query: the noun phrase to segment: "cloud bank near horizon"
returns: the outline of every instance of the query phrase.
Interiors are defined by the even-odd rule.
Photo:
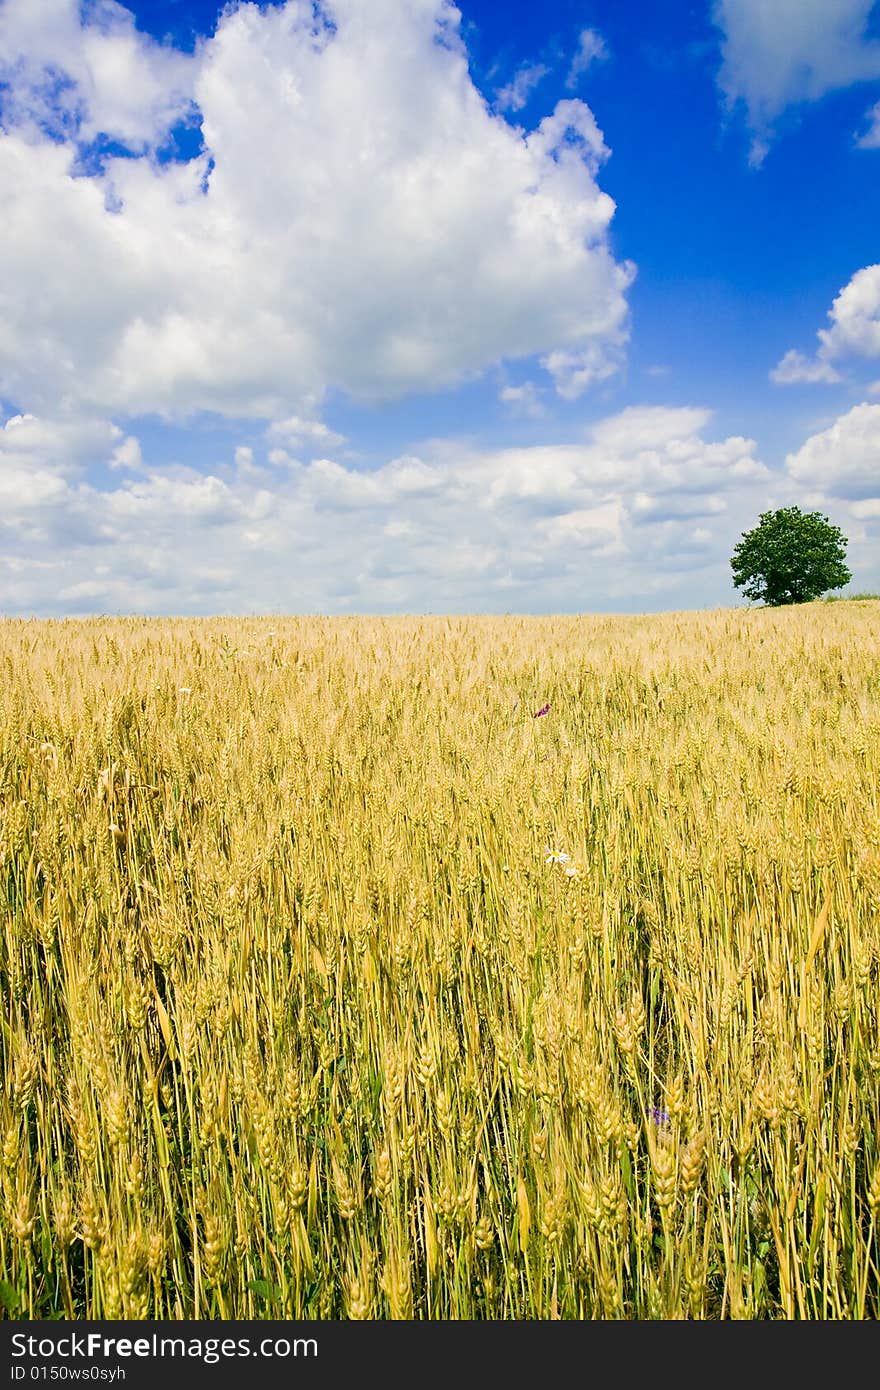
[[[81,436],[66,448],[101,448],[117,465],[109,484],[100,488],[51,463],[56,436],[38,420],[17,417],[0,430],[0,476],[7,480],[3,515],[2,582],[13,612],[234,612],[549,611],[582,611],[625,603],[634,592],[644,608],[701,606],[722,582],[734,540],[761,510],[809,495],[846,521],[858,554],[868,549],[880,509],[865,461],[880,440],[880,406],[865,406],[789,458],[786,475],[771,475],[748,438],[712,439],[710,411],[691,407],[634,407],[597,422],[579,443],[489,450],[460,441],[438,441],[369,471],[314,452],[315,439],[297,438],[313,452],[297,455],[269,435],[263,451],[246,448],[208,474],[187,467],[152,469],[130,438]],[[25,490],[15,471],[40,481]]]

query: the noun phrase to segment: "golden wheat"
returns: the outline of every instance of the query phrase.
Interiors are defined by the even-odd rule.
[[[880,603],[628,618],[464,618],[7,621],[0,623],[0,1279],[6,1314],[22,1318],[872,1318],[880,1315]]]

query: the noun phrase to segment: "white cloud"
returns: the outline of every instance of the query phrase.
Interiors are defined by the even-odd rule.
[[[95,512],[120,529],[126,539],[137,542],[141,527],[170,520],[172,528],[184,521],[196,521],[204,529],[243,519],[252,519],[262,511],[260,492],[246,493],[237,491],[220,478],[181,468],[175,474],[151,473],[146,479],[128,483],[113,491],[95,497]]]
[[[608,58],[608,50],[604,38],[596,29],[588,28],[581,31],[576,52],[569,69],[566,80],[566,87],[571,91],[577,87],[580,78],[594,62],[602,62]]]
[[[333,431],[321,421],[305,419],[294,415],[281,420],[274,421],[267,430],[267,438],[295,448],[307,443],[325,448],[337,446],[345,442],[344,436]]]
[[[623,504],[617,499],[591,507],[579,509],[548,518],[540,518],[536,524],[537,531],[549,545],[600,550],[604,555],[625,553],[626,548],[622,538],[622,526],[624,518]]]
[[[127,436],[123,441],[113,452],[110,462],[110,468],[125,469],[132,471],[138,471],[142,465],[142,455],[139,440],[133,436]]]
[[[500,111],[518,111],[524,108],[536,87],[551,70],[545,65],[541,64],[525,64],[518,69],[510,83],[496,92],[496,105]]]
[[[697,442],[700,433],[711,421],[711,412],[705,408],[644,406],[629,408],[600,422],[593,428],[592,436],[603,453],[613,456],[639,454],[644,450],[679,445],[683,441]]]
[[[53,422],[39,419],[30,414],[20,414],[7,419],[0,431],[0,513],[7,527],[19,524],[29,525],[47,509],[64,504],[69,495],[68,479],[79,467],[97,457],[106,457],[121,436],[121,431],[108,422],[86,419]],[[24,538],[28,533],[26,528],[20,533]],[[4,524],[0,521],[0,536]]]
[[[97,456],[105,456],[122,438],[122,430],[104,419],[84,418],[45,420],[26,413],[10,416],[0,430],[0,469],[8,469],[14,466],[26,468],[29,463],[38,463],[66,473]]]
[[[6,0],[2,48],[9,58],[0,140],[0,183],[5,193],[0,235],[0,396],[38,413],[83,412],[121,417],[153,413],[179,418],[204,410],[240,417],[309,419],[330,388],[370,401],[451,386],[499,361],[542,354],[568,396],[615,370],[627,335],[626,293],[634,268],[614,261],[607,235],[615,204],[596,183],[607,149],[591,112],[581,101],[565,100],[529,134],[492,113],[470,79],[455,7],[443,0],[332,0],[317,14],[302,0],[263,9],[250,3],[227,11],[193,58],[180,57],[138,34],[121,6],[98,4],[80,25],[74,0],[52,0],[43,10],[26,0]],[[75,177],[82,141],[99,130],[152,150],[191,98],[201,115],[207,154],[184,164],[163,164],[150,157],[106,160],[105,172]],[[72,83],[60,93],[39,84],[59,62]]]
[[[840,374],[827,362],[808,358],[797,350],[791,348],[769,374],[771,380],[780,385],[800,383],[835,383],[841,380]]]
[[[853,355],[869,357],[880,356],[880,264],[869,266],[857,272],[834,300],[829,315],[831,327],[819,331],[820,355],[826,359],[836,359],[846,355]]]
[[[800,449],[787,456],[786,471],[791,483],[793,500],[821,510],[840,526],[848,540],[847,563],[853,574],[853,590],[880,591],[880,406],[863,403],[842,415],[829,426],[808,438]]]
[[[868,127],[856,140],[858,147],[866,149],[875,149],[880,148],[880,101],[867,112]]]
[[[817,487],[825,495],[856,501],[877,496],[880,491],[880,405],[862,403],[841,416],[828,428],[810,437],[799,450],[787,456],[786,465],[789,474],[800,485]]]
[[[866,28],[874,0],[768,0],[716,0],[713,19],[723,32],[722,61],[718,82],[730,109],[742,102],[753,136],[751,163],[761,164],[774,133],[774,124],[787,107],[818,100],[832,90],[880,77],[880,43],[866,37]]]
[[[268,470],[258,448],[239,445],[237,465],[202,474],[190,468],[153,469],[147,456],[136,475],[116,474],[109,485],[88,482],[82,468],[62,471],[37,451],[29,457],[30,493],[0,467],[0,578],[6,611],[140,611],[155,612],[278,611],[554,611],[652,603],[660,593],[674,606],[693,606],[693,571],[701,571],[700,602],[730,600],[727,560],[736,535],[763,506],[771,479],[749,439],[707,437],[712,417],[701,408],[638,407],[601,421],[580,441],[525,448],[483,449],[462,440],[437,441],[368,471],[327,456]],[[120,445],[111,427],[89,457],[99,462]]]
[[[64,480],[51,470],[39,467],[31,467],[25,470],[13,465],[6,465],[4,460],[4,466],[0,472],[0,510],[9,511],[13,509],[25,519],[29,513],[61,498],[66,490]]]
[[[534,381],[527,381],[519,385],[506,385],[499,392],[499,400],[517,414],[533,418],[539,418],[545,415],[545,408],[541,399],[541,390]]]
[[[294,457],[286,450],[278,448],[268,450],[268,461],[273,467],[280,468],[296,468],[301,466],[301,461]]]
[[[86,143],[102,134],[140,152],[160,143],[173,123],[190,115],[194,63],[191,58],[140,33],[129,10],[111,0],[95,0],[82,6],[79,0],[5,0],[0,11],[0,82],[8,83],[5,120],[33,133],[41,129],[63,139],[73,136]],[[85,9],[89,22],[81,25],[80,10]]]
[[[714,516],[726,511],[726,501],[721,495],[699,493],[693,496],[686,493],[678,494],[673,498],[662,497],[643,492],[637,492],[633,498],[631,508],[634,518],[641,520],[654,520],[661,516],[665,519],[677,519]]]
[[[880,519],[880,497],[872,498],[852,503],[850,510],[853,517],[859,520],[867,520]]]
[[[830,327],[818,330],[819,345],[815,359],[809,359],[796,350],[789,350],[771,374],[771,379],[780,384],[795,382],[835,382],[842,379],[832,364],[842,359],[861,356],[868,358],[880,356],[880,265],[872,265],[857,271],[834,300],[828,314]]]
[[[609,341],[578,350],[556,350],[541,358],[541,365],[552,377],[557,392],[563,399],[572,400],[580,396],[585,389],[611,377],[619,370],[624,339],[621,335],[617,342]]]

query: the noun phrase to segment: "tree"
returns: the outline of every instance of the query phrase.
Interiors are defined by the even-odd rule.
[[[759,525],[744,534],[734,550],[731,562],[734,584],[751,600],[760,600],[771,607],[811,601],[829,590],[840,588],[851,580],[852,575],[844,563],[847,541],[840,529],[819,512],[803,513],[796,505],[761,514]]]

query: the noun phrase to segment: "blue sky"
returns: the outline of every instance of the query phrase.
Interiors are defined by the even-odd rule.
[[[12,614],[282,612],[627,612],[737,604],[728,559],[738,536],[768,508],[793,502],[827,513],[847,534],[854,589],[880,588],[880,7],[867,0],[709,0],[683,4],[390,0],[219,6],[206,1],[0,0],[0,172],[7,202],[0,240],[0,611]]]

